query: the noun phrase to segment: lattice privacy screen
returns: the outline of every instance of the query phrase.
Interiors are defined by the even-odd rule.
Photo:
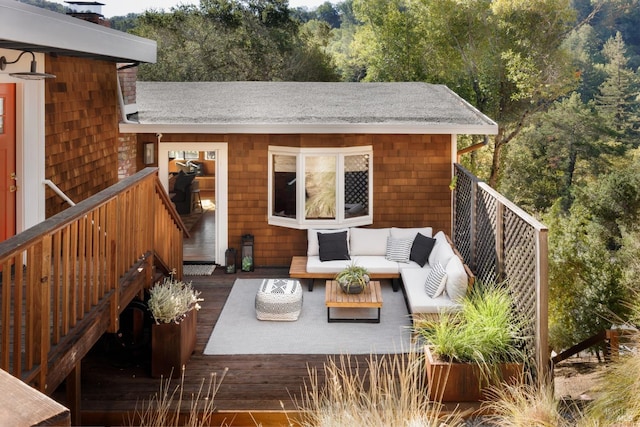
[[[547,228],[518,208],[501,195],[474,176],[460,165],[455,166],[456,185],[454,197],[454,228],[453,233],[454,243],[478,280],[485,282],[505,282],[509,284],[516,309],[525,319],[526,351],[537,361],[538,369],[545,373],[548,360],[547,339],[547,240]]]

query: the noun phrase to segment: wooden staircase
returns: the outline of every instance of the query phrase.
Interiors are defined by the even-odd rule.
[[[162,276],[175,268],[177,278],[182,278],[182,242],[188,232],[159,181],[156,168],[148,168],[56,215],[0,244],[0,368],[32,387],[34,392],[51,395],[65,380],[72,423],[76,414],[80,414],[80,380],[82,359],[105,332],[117,333],[120,314],[134,298],[143,296],[143,292]],[[0,408],[1,412],[12,408]]]

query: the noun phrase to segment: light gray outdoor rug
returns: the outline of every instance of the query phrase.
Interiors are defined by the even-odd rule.
[[[312,293],[303,285],[303,303],[301,313],[297,321],[257,321],[255,310],[255,295],[263,279],[237,279],[204,350],[205,355],[247,354],[383,354],[407,352],[410,347],[410,319],[407,311],[402,292],[393,292],[390,285],[382,285],[383,305],[381,312],[381,323],[328,323],[325,302],[325,285],[317,280]],[[351,310],[332,309],[332,318],[355,313]],[[376,312],[364,310],[357,313],[359,318],[362,314],[375,318]]]

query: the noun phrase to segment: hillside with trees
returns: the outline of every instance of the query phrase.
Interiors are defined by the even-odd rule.
[[[168,12],[149,11],[143,14],[112,18],[112,26],[158,41],[158,63],[140,65],[139,79],[163,81],[244,80],[345,81],[420,81],[445,84],[499,124],[499,133],[489,139],[487,146],[463,157],[463,165],[549,226],[550,304],[551,343],[557,352],[611,326],[616,318],[627,319],[627,302],[638,295],[640,189],[640,0],[539,0],[532,2],[505,0],[348,0],[338,3],[325,3],[313,10],[289,7],[287,0],[201,0],[199,6],[180,6]],[[460,137],[459,148],[481,142],[481,137]]]

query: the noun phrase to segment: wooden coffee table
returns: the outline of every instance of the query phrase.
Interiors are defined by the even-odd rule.
[[[327,319],[330,323],[335,322],[380,323],[380,313],[383,301],[382,298],[380,283],[379,281],[371,281],[368,287],[361,294],[348,294],[342,291],[337,281],[333,280],[326,280],[325,301],[327,308]],[[362,309],[377,308],[377,318],[335,318],[331,317],[331,308],[351,308]]]

